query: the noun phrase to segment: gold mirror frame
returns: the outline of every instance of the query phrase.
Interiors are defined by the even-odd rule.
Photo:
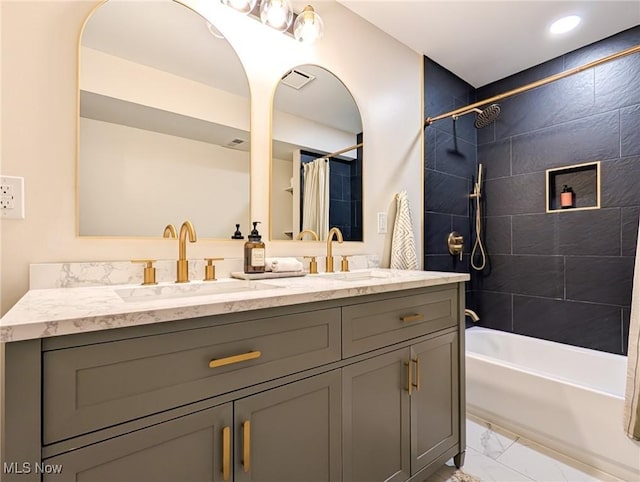
[[[105,0],[91,11],[84,23],[78,43],[78,66],[76,164],[76,232],[78,236],[101,237],[160,237],[166,224],[180,225],[185,219],[191,219],[196,227],[200,238],[219,239],[231,239],[236,223],[241,224],[241,230],[248,230],[251,212],[251,171],[250,150],[251,112],[249,82],[243,66],[234,48],[226,39],[213,38],[219,31],[197,12],[182,3],[171,0],[152,2],[110,2]],[[171,20],[176,21],[175,10],[184,14],[184,21],[196,24],[198,38],[225,43],[226,54],[234,61],[224,63],[226,70],[216,69],[225,75],[236,64],[237,79],[242,76],[243,94],[230,94],[222,87],[207,86],[203,79],[193,80],[164,70],[168,85],[188,84],[194,88],[171,90],[163,96],[167,103],[161,107],[145,105],[142,101],[138,106],[131,98],[119,99],[115,96],[95,95],[93,99],[106,100],[117,107],[133,107],[152,119],[164,118],[170,124],[181,125],[182,132],[162,132],[166,127],[156,125],[146,131],[135,124],[141,121],[135,116],[121,110],[120,117],[126,120],[121,124],[113,123],[116,129],[139,131],[153,139],[166,137],[168,144],[175,143],[174,150],[182,143],[197,153],[190,163],[191,174],[185,174],[184,164],[172,165],[173,174],[165,175],[161,180],[176,188],[170,191],[147,182],[147,178],[169,171],[156,167],[154,154],[148,154],[147,165],[139,169],[142,173],[136,181],[123,172],[121,178],[128,186],[116,185],[108,191],[112,193],[129,186],[127,194],[147,205],[129,220],[135,230],[129,231],[112,231],[103,229],[102,225],[106,226],[104,206],[110,207],[110,203],[100,201],[95,203],[98,209],[95,214],[85,209],[95,191],[86,189],[83,174],[101,171],[95,165],[87,169],[83,160],[84,147],[82,125],[97,120],[84,117],[87,105],[82,100],[87,98],[86,85],[91,82],[83,78],[83,69],[99,55],[89,58],[83,56],[84,39],[96,15],[115,3],[126,9],[135,4],[150,8],[172,8]],[[242,105],[245,109],[237,109],[223,113],[221,109],[207,109],[206,105],[223,105],[211,101],[217,93],[230,106]],[[155,151],[159,157],[165,156],[167,164],[182,156],[166,154],[159,146],[152,144],[139,148],[139,152]],[[132,60],[117,59],[123,65],[132,64],[141,71],[147,70],[154,73],[161,70],[157,65],[151,68],[141,62],[134,64]],[[112,142],[104,149],[94,149],[108,160],[118,157],[102,152],[121,147],[119,142]],[[174,109],[168,107],[178,104],[176,93],[186,92],[182,98],[189,107]],[[121,207],[112,210],[119,216],[124,217],[133,210]],[[95,219],[99,229],[85,227],[87,219]],[[103,82],[106,95],[119,87]],[[245,141],[242,151],[236,147],[235,138]],[[150,224],[146,231],[137,232],[138,225]],[[229,145],[214,144],[221,138],[228,139]],[[94,76],[91,88],[99,84],[100,76]],[[237,160],[243,165],[222,162],[230,158]],[[233,122],[226,126],[221,120],[228,116]],[[196,115],[190,115],[195,106],[201,110]],[[123,160],[117,160],[129,170],[123,153]],[[193,208],[195,206],[211,206],[210,210]],[[159,202],[168,197],[170,202],[163,206]],[[232,198],[236,192],[243,192],[241,197]],[[192,186],[202,179],[199,189]],[[133,201],[124,205],[138,207]],[[191,50],[182,49],[183,54],[190,54]],[[199,65],[191,58],[187,59],[193,65]],[[204,91],[211,97],[199,97]],[[225,188],[232,194],[224,197]],[[178,207],[187,206],[185,210],[178,212]],[[222,214],[226,215],[225,221],[219,218]],[[163,29],[161,33],[166,34],[170,29]],[[223,174],[225,182],[218,182]],[[204,176],[203,172],[216,174]],[[187,127],[196,129],[185,132]],[[117,223],[111,219],[111,227]],[[102,160],[103,172],[106,161]],[[179,27],[175,27],[177,32],[182,32]]]

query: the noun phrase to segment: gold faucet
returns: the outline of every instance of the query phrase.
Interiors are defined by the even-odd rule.
[[[298,240],[302,240],[305,234],[309,234],[313,237],[315,241],[319,241],[319,237],[317,233],[314,231],[310,229],[305,229],[299,233],[296,238]]]
[[[164,229],[163,234],[163,238],[169,238],[176,239],[177,237],[177,232],[175,226],[172,224],[168,224]]]
[[[197,238],[195,230],[192,224],[188,219],[181,226],[179,234],[179,257],[177,263],[177,278],[176,283],[184,283],[189,282],[188,265],[188,261],[186,257],[186,243],[187,233],[189,236],[189,240],[192,244],[197,241]]]
[[[465,315],[470,317],[474,323],[479,321],[480,319],[478,315],[473,310],[469,309],[465,309],[464,311]]]
[[[330,273],[334,272],[333,266],[332,245],[332,240],[335,234],[337,238],[338,243],[343,243],[343,236],[339,228],[334,227],[329,230],[327,238],[327,246],[326,263],[326,267],[325,272]]]

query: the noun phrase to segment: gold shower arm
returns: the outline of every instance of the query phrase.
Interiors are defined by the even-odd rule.
[[[355,149],[363,146],[363,143],[359,143],[354,145],[320,157],[316,159],[328,159],[344,153]]]
[[[574,68],[559,73],[506,92],[472,104],[451,111],[434,117],[427,117],[424,122],[425,126],[429,126],[434,122],[448,117],[459,116],[466,113],[471,110],[527,91],[550,83],[589,69],[613,60],[636,53],[640,52],[640,45],[635,46],[619,52]]]

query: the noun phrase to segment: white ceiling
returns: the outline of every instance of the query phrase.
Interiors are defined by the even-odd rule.
[[[412,49],[431,58],[475,87],[485,85],[640,24],[640,0],[625,1],[609,0],[585,1],[512,0],[508,1],[463,0],[337,0],[343,5]],[[547,31],[549,26],[556,18],[575,13],[583,18],[576,30],[566,34],[554,36]]]

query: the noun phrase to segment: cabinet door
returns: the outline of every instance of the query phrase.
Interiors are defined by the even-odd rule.
[[[54,457],[44,460],[45,467],[62,467],[62,473],[45,475],[42,479],[47,482],[59,481],[108,482],[177,482],[219,482],[223,481],[223,428],[232,426],[232,404],[228,404],[198,412]],[[230,454],[226,459],[229,464],[229,481],[232,477],[231,471],[233,467]],[[229,440],[232,434],[230,429]]]
[[[236,401],[234,413],[235,425],[235,482],[339,482],[341,478],[341,374],[339,369],[312,377]]]
[[[456,444],[459,440],[458,334],[449,333],[412,346],[411,355],[414,365],[417,386],[411,397],[411,465],[412,473],[419,471]]]
[[[343,368],[343,423],[344,437],[343,466],[344,482],[395,482],[408,480],[410,473],[409,426],[410,411],[408,386],[410,349],[405,348]]]

